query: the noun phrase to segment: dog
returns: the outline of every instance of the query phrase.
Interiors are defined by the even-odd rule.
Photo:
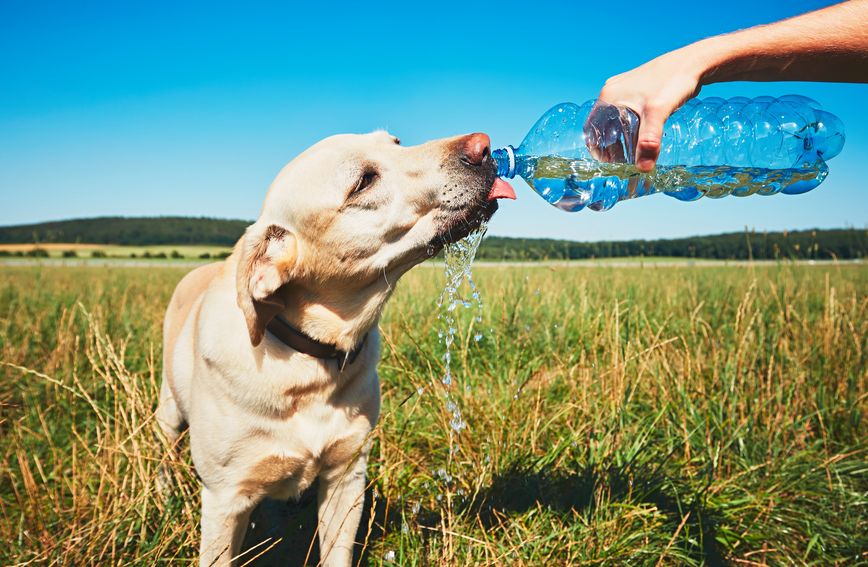
[[[240,548],[252,509],[264,498],[295,499],[318,478],[318,534],[323,565],[349,566],[362,509],[369,436],[380,414],[380,389],[376,369],[380,348],[377,320],[399,277],[448,243],[466,236],[497,210],[496,197],[515,197],[508,185],[497,177],[488,136],[477,133],[404,148],[396,137],[380,131],[368,134],[332,136],[312,146],[283,168],[269,188],[258,219],[247,229],[226,261],[200,266],[185,276],[174,291],[164,319],[163,377],[156,420],[174,448],[183,429],[188,429],[193,463],[202,483],[200,566],[231,565]]]

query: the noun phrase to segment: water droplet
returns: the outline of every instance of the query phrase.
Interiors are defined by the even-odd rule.
[[[461,418],[460,414],[455,416],[454,416],[450,423],[451,428],[457,433],[459,433],[467,427],[466,422]]]

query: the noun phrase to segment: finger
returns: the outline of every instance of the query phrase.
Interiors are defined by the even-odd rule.
[[[604,161],[604,154],[601,148],[600,143],[601,134],[597,125],[601,122],[600,118],[601,112],[600,101],[598,100],[592,108],[583,126],[585,144],[593,158],[599,161]]]
[[[669,112],[652,105],[644,107],[640,121],[636,152],[636,168],[643,172],[650,172],[654,167],[660,153],[663,129],[665,121],[669,117]]]
[[[619,107],[598,100],[592,109],[583,127],[585,143],[591,154],[597,161],[612,163],[626,163],[624,149],[622,144],[623,130]]]

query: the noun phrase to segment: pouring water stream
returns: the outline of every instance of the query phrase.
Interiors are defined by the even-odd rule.
[[[472,264],[487,228],[483,222],[480,227],[465,238],[455,243],[449,244],[444,248],[444,268],[446,279],[446,286],[438,301],[440,326],[438,337],[440,344],[444,345],[444,373],[441,380],[444,387],[447,410],[453,415],[450,424],[450,437],[460,434],[467,426],[462,416],[460,408],[453,398],[451,391],[454,380],[452,372],[452,348],[457,334],[456,310],[459,306],[466,309],[476,307],[474,323],[479,324],[482,320],[483,303],[472,274]],[[463,297],[461,293],[462,286],[466,282],[470,292],[470,299]],[[473,337],[475,342],[479,342],[483,336],[481,332],[476,331]],[[464,388],[470,388],[467,383]]]

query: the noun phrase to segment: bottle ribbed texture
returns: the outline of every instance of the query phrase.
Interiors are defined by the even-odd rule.
[[[632,166],[639,121],[630,109],[593,101],[582,104],[562,103],[552,108],[540,118],[514,153],[512,167],[506,161],[509,156],[505,149],[493,152],[501,176],[519,174],[547,201],[563,210],[607,210],[619,201],[659,192],[684,200],[693,200],[705,196],[716,198],[728,195],[774,194],[779,192],[797,194],[811,190],[824,180],[828,172],[826,161],[840,153],[845,139],[843,125],[837,117],[821,109],[819,103],[799,94],[780,97],[691,99],[666,121],[657,168],[650,174],[641,174]]]

